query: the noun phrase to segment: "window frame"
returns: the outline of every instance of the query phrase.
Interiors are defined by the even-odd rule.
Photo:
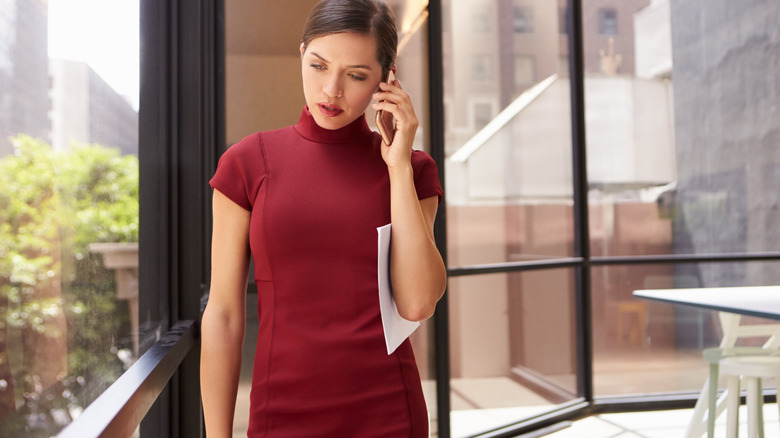
[[[140,37],[139,186],[139,313],[144,320],[158,322],[166,334],[72,423],[59,436],[95,436],[113,431],[132,431],[139,427],[142,436],[192,437],[203,435],[199,378],[199,322],[208,288],[211,220],[211,192],[208,181],[216,166],[217,152],[224,149],[224,0],[195,0],[196,4],[167,0],[140,0]]]

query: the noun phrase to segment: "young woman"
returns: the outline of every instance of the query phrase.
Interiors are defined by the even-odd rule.
[[[259,329],[252,382],[249,437],[428,437],[428,419],[414,356],[408,339],[392,355],[387,355],[379,309],[377,285],[377,227],[392,223],[390,276],[399,313],[409,321],[430,318],[446,284],[445,268],[433,240],[433,222],[442,194],[435,162],[425,153],[411,150],[418,121],[410,99],[398,81],[381,82],[394,67],[398,34],[389,7],[377,0],[323,0],[314,8],[306,24],[301,45],[302,79],[306,105],[296,126],[250,135],[224,153],[213,178],[213,239],[211,293],[202,324],[201,385],[208,438],[231,436],[245,326],[245,287],[250,251],[253,258],[258,292]],[[369,104],[396,117],[396,131],[390,146],[368,127],[364,113]]]

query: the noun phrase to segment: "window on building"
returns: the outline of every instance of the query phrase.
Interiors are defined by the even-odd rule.
[[[534,23],[533,8],[522,6],[514,6],[513,28],[515,33],[534,33]]]
[[[475,7],[470,17],[469,21],[471,22],[472,28],[475,33],[489,33],[494,27],[495,22],[491,20],[490,8],[486,7]]]
[[[600,8],[598,11],[598,17],[599,33],[602,35],[617,35],[618,31],[617,11],[613,8]]]
[[[487,82],[491,80],[493,72],[493,59],[492,55],[481,54],[472,56],[471,75],[472,82]]]
[[[516,86],[527,86],[536,82],[535,65],[535,58],[530,55],[515,55],[514,60],[514,82]]]
[[[473,120],[474,126],[476,130],[482,129],[484,127],[492,120],[494,116],[494,112],[493,105],[488,102],[478,102],[473,104]]]

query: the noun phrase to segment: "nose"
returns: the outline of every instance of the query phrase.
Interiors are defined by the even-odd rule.
[[[333,74],[328,77],[323,87],[323,92],[329,97],[341,97],[343,90],[343,85],[341,75]]]

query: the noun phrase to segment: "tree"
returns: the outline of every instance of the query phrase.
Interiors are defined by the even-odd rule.
[[[46,143],[26,136],[12,138],[15,154],[0,158],[0,418],[15,412],[17,400],[23,400],[26,413],[24,430],[37,427],[30,418],[41,418],[41,412],[57,408],[68,411],[85,406],[123,372],[124,366],[117,356],[127,326],[126,315],[115,298],[113,274],[103,268],[99,256],[90,253],[87,247],[92,242],[138,242],[138,159],[134,156],[121,156],[118,150],[96,145],[73,145],[69,151],[56,152]],[[21,426],[4,421],[0,426],[0,432]],[[53,406],[45,402],[53,392]]]

